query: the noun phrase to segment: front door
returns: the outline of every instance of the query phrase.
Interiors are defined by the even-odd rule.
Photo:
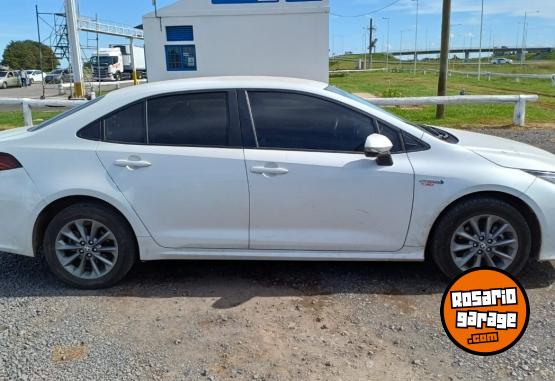
[[[154,239],[160,246],[172,248],[248,249],[249,199],[244,159],[237,119],[234,93],[222,92],[190,93],[160,97],[135,104],[104,119],[105,142],[99,145],[98,154],[111,177],[142,220]]]
[[[245,99],[253,115],[250,119],[253,123],[255,146],[245,151],[251,198],[251,249],[260,249],[389,252],[397,251],[403,247],[409,225],[413,199],[414,174],[406,153],[402,152],[399,135],[393,130],[388,132],[395,144],[392,166],[381,166],[363,154],[365,140],[370,134],[378,132],[378,125],[374,119],[342,105],[304,94],[262,91],[250,91]]]

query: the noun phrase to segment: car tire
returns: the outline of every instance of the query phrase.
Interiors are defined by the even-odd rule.
[[[29,84],[29,86],[32,86],[34,84],[34,80],[32,79],[30,79]]]
[[[135,263],[138,251],[135,236],[127,221],[117,212],[110,208],[93,202],[72,205],[59,212],[49,224],[46,230],[43,243],[43,249],[46,261],[52,273],[60,280],[74,287],[82,289],[98,289],[110,287],[123,279]],[[85,242],[82,232],[89,241]]]
[[[2,89],[7,89],[8,87],[7,83],[5,82],[3,82],[2,85]]]
[[[432,258],[441,271],[450,279],[473,267],[496,267],[506,271],[516,276],[524,268],[530,257],[532,242],[532,236],[530,228],[524,216],[513,206],[509,203],[493,197],[482,197],[469,199],[461,202],[448,209],[437,221],[428,246]],[[510,242],[510,245],[498,246]],[[469,257],[469,262],[463,263]]]

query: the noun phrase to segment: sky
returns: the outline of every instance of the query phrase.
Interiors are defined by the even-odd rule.
[[[330,49],[332,54],[340,54],[347,51],[360,52],[367,48],[367,29],[371,17],[373,19],[378,40],[377,51],[398,50],[402,46],[403,51],[415,48],[416,0],[330,0],[331,5],[330,26]],[[555,0],[484,0],[485,14],[484,19],[483,46],[521,46],[525,12],[528,12],[528,21],[527,46],[555,46]],[[0,53],[11,40],[37,39],[35,12],[35,3],[41,12],[59,12],[63,10],[63,0],[1,0],[4,6],[0,12]],[[79,0],[80,14],[116,22],[127,25],[136,25],[142,23],[142,15],[152,11],[152,0]],[[481,0],[453,0],[451,37],[453,47],[479,47],[480,19]],[[418,38],[417,43],[418,49],[438,49],[440,42],[441,14],[442,0],[419,0]],[[112,43],[123,43],[124,41],[101,35],[100,40],[101,47]],[[176,0],[158,0],[159,7],[173,3]],[[43,38],[49,33],[49,28],[41,22]],[[85,33],[81,38],[83,45],[88,41]],[[52,22],[51,18],[44,16],[46,22]],[[389,18],[389,39],[388,36],[388,22]]]

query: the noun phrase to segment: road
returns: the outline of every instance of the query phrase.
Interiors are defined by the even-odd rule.
[[[0,254],[0,380],[84,379],[89,380],[378,380],[398,379],[409,380],[555,380],[555,332],[554,263],[529,264],[521,278],[531,302],[531,317],[527,333],[517,345],[504,354],[483,358],[464,353],[449,341],[442,328],[439,313],[441,298],[447,283],[432,264],[360,263],[230,262],[166,262],[138,264],[121,284],[109,290],[83,292],[63,286],[52,277],[41,260]],[[501,130],[486,131],[533,143],[555,152],[554,131],[549,129]]]
[[[39,82],[31,86],[20,88],[16,88],[0,89],[0,98],[4,97],[11,98],[25,98],[40,99],[43,93],[42,85]],[[65,89],[66,95],[59,95],[58,85],[45,85],[45,94],[46,98],[59,98],[66,99],[70,93],[69,87]],[[116,83],[103,83],[102,88],[100,94],[97,86],[93,85],[94,90],[97,96],[102,93],[102,92],[115,90],[117,85]],[[20,111],[20,106],[12,106],[0,105],[0,111]],[[119,84],[120,88],[128,87],[132,85],[132,81],[121,81]],[[87,92],[90,92],[90,85],[86,85]]]

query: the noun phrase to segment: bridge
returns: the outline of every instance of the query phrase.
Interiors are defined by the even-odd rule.
[[[142,29],[140,29],[124,25],[99,20],[84,16],[80,16],[78,20],[78,28],[82,31],[102,34],[133,39],[137,39],[144,40],[144,33]]]
[[[483,47],[481,50],[482,53],[509,53],[520,56],[522,49],[521,47],[508,47],[504,46],[502,47]],[[450,54],[455,54],[459,53],[464,55],[467,60],[469,59],[471,53],[479,53],[480,49],[476,47],[459,48],[450,48]],[[528,53],[538,53],[555,51],[555,47],[528,47],[524,49]],[[427,50],[417,50],[416,52],[417,56],[422,55],[436,55],[440,54],[440,49],[429,49]],[[414,55],[415,53],[414,49],[412,50],[390,51],[390,54],[396,56]]]

